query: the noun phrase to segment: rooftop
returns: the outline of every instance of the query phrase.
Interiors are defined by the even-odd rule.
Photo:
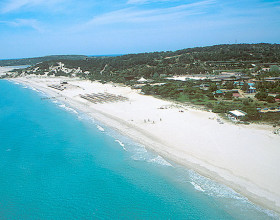
[[[245,117],[243,116],[247,115],[247,113],[241,110],[232,110],[234,111],[229,111],[229,113],[237,117]]]

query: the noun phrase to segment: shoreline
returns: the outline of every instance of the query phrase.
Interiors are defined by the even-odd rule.
[[[118,87],[108,84],[104,85],[100,83],[77,79],[65,78],[37,78],[19,78],[10,80],[32,87],[45,93],[50,96],[55,96],[60,95],[57,99],[97,120],[111,128],[152,150],[156,152],[163,157],[189,168],[193,169],[202,175],[224,184],[246,197],[251,201],[264,207],[280,213],[280,187],[277,186],[280,181],[280,174],[269,169],[277,169],[277,165],[280,165],[280,151],[277,147],[280,143],[280,137],[271,134],[265,129],[230,124],[227,122],[223,125],[218,124],[215,120],[208,120],[212,117],[217,117],[216,114],[193,109],[182,106],[178,106],[171,102],[157,99],[153,97],[141,95],[127,87]],[[79,97],[80,93],[89,93],[103,91],[115,92],[129,97],[130,103],[121,103],[93,104]],[[68,80],[69,84],[77,86],[75,89],[62,91],[55,90],[47,86],[51,82],[58,83],[62,80]],[[249,138],[258,139],[251,142],[257,145],[256,148],[248,145],[249,149],[243,149],[250,143]],[[143,122],[148,115],[155,124]],[[230,144],[233,140],[240,144],[240,146]],[[158,109],[159,106],[168,106],[167,109]],[[247,164],[245,172],[241,167]],[[262,145],[270,143],[272,146]],[[224,143],[227,149],[222,148]],[[234,132],[233,136],[228,132]],[[226,138],[232,138],[231,142]],[[241,137],[240,141],[235,139]],[[252,154],[256,154],[250,156],[250,149]],[[235,159],[243,158],[239,161]],[[261,175],[266,173],[266,177]]]

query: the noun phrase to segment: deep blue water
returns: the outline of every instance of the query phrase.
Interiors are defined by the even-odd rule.
[[[52,100],[40,100],[44,95],[23,86],[6,81],[0,81],[0,219],[124,219],[265,219],[278,218],[272,212],[253,205],[244,198],[230,189],[201,176],[176,164],[172,164],[154,153],[148,151],[142,146],[90,119],[85,115]],[[100,125],[106,130],[103,132]]]

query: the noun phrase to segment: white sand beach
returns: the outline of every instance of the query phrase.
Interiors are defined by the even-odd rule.
[[[278,169],[280,165],[280,136],[273,134],[271,129],[266,126],[236,125],[226,122],[222,124],[218,123],[216,114],[195,109],[141,94],[137,90],[112,84],[105,84],[72,78],[53,78],[25,77],[12,80],[33,87],[46,93],[51,97],[55,97],[68,105],[86,113],[90,116],[128,136],[164,157],[181,164],[230,187],[256,203],[280,213],[280,173]],[[80,94],[106,93],[127,97],[128,101],[101,103],[95,104],[79,96]],[[67,81],[66,89],[61,91],[47,86],[51,84],[59,84],[63,81]]]
[[[6,66],[8,67],[4,66],[5,67],[0,66],[0,76],[5,75],[6,75],[6,72],[10,71],[14,69],[16,68],[12,67]]]

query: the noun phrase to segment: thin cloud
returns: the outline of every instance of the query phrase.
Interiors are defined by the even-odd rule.
[[[42,6],[48,6],[52,5],[53,6],[65,0],[28,0],[9,0],[1,4],[2,5],[1,10],[2,13],[7,13],[19,10],[23,8],[33,7]]]
[[[216,2],[211,0],[205,0],[207,1],[202,1],[194,3],[186,4],[167,8],[159,9],[143,10],[132,7],[118,10],[98,16],[89,21],[86,25],[100,25],[116,23],[139,23],[150,22],[170,20],[181,18],[185,16],[195,15],[199,14],[203,14],[203,6],[207,6],[212,5]]]
[[[128,4],[145,4],[149,3],[164,2],[170,2],[179,1],[177,0],[128,0],[127,3]]]
[[[43,29],[41,24],[35,19],[16,19],[12,21],[0,21],[0,23],[8,25],[14,27],[29,27],[39,32],[44,32],[44,29]]]

